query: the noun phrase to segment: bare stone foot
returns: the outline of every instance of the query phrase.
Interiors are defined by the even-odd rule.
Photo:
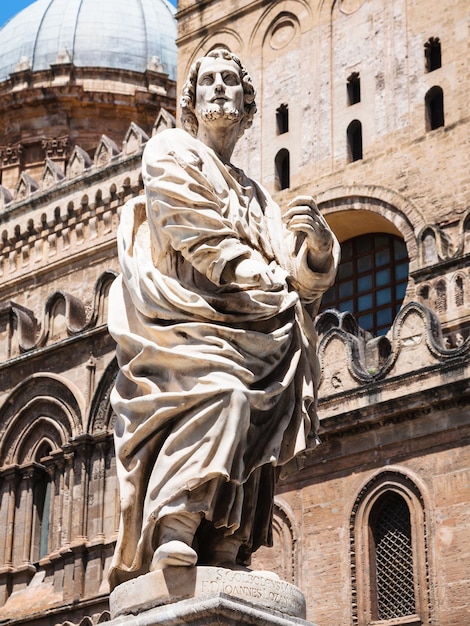
[[[170,566],[181,566],[190,567],[196,565],[197,559],[197,554],[190,546],[183,542],[178,540],[171,540],[161,545],[155,550],[150,567],[150,571],[154,571],[160,569]]]

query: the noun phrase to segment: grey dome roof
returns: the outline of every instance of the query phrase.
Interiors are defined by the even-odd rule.
[[[122,69],[143,72],[149,67],[149,63],[155,56],[172,79],[176,79],[176,62],[177,58],[175,8],[166,0],[37,0],[0,28],[0,81],[4,80],[21,65],[27,64],[34,71],[49,69],[50,65],[56,63],[59,56],[68,58],[78,67],[93,67]]]

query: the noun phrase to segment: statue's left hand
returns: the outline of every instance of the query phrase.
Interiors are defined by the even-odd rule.
[[[324,219],[321,215],[314,201],[311,197],[303,196],[299,196],[289,203],[287,211],[284,213],[283,218],[287,228],[296,235],[295,254],[298,254],[305,241],[308,248],[310,265],[320,265],[329,257],[333,242],[332,234]]]

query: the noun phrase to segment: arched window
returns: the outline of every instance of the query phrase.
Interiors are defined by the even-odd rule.
[[[389,626],[417,626],[430,623],[429,558],[429,549],[426,532],[426,518],[423,496],[412,480],[396,468],[380,472],[369,481],[360,492],[354,505],[350,522],[351,536],[351,565],[353,601],[353,626],[366,626],[382,624]]]
[[[406,291],[409,263],[405,243],[399,237],[385,233],[364,234],[341,243],[342,256],[335,284],[326,292],[323,298],[321,309],[334,308],[341,312],[349,311],[355,316],[360,326],[374,335],[382,335],[387,332],[400,308]]]
[[[387,491],[377,500],[372,509],[369,518],[369,528],[371,540],[371,596],[372,618],[376,620],[385,620],[412,615],[416,614],[415,590],[410,512],[407,504],[401,495],[393,491]]]
[[[425,43],[424,48],[426,67],[426,71],[429,72],[433,71],[441,67],[442,63],[441,58],[441,44],[439,38],[435,37],[430,37],[428,41]]]
[[[441,279],[436,285],[436,302],[435,307],[437,312],[441,314],[447,312],[447,290],[445,281]]]
[[[444,126],[444,103],[443,90],[437,86],[433,86],[427,93],[425,97],[426,119],[426,130],[430,131],[438,128]]]
[[[275,158],[275,170],[276,190],[282,190],[290,187],[290,157],[288,149],[281,149],[277,154]]]
[[[362,132],[362,126],[360,120],[353,120],[349,125],[347,129],[348,157],[350,162],[361,160],[363,157]]]
[[[464,302],[464,282],[462,276],[458,275],[455,279],[454,286],[454,293],[455,305],[458,307],[463,306]]]

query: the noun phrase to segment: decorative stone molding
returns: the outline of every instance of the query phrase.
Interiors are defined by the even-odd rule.
[[[94,162],[96,167],[103,167],[109,164],[120,152],[118,147],[115,142],[105,135],[102,135],[101,140],[96,150]]]
[[[69,146],[69,139],[66,135],[65,137],[43,139],[42,143],[42,147],[45,153],[46,159],[64,159],[67,153]]]
[[[470,352],[470,336],[462,337],[455,346],[446,345],[437,316],[434,312],[417,302],[410,302],[399,312],[387,337],[373,338],[352,322],[350,314],[341,314],[328,310],[317,317],[316,326],[320,336],[318,351],[322,370],[322,378],[320,386],[320,395],[324,397],[336,393],[354,389],[371,382],[382,381],[389,377],[403,376],[426,368],[466,360]]]
[[[27,199],[34,193],[39,190],[39,185],[35,179],[24,171],[21,175],[16,187],[14,197],[16,201],[22,201]]]
[[[93,165],[93,163],[88,153],[79,146],[75,146],[71,156],[68,163],[67,170],[67,178],[71,179],[81,175],[82,174]]]
[[[49,158],[46,158],[45,165],[43,172],[41,176],[41,189],[44,190],[48,189],[54,186],[59,182],[65,178],[65,174],[60,166]]]
[[[23,146],[20,142],[19,144],[13,145],[9,144],[8,146],[4,147],[0,147],[0,159],[2,163],[2,166],[15,165],[20,163],[23,152]]]
[[[0,309],[0,353],[2,357],[0,364],[6,365],[7,360],[21,353],[30,351],[69,336],[77,335],[100,324],[106,324],[105,312],[108,290],[116,275],[114,272],[108,271],[101,275],[94,286],[92,304],[87,313],[85,305],[77,297],[62,291],[57,291],[50,296],[45,304],[41,324],[37,320],[32,311],[13,302],[4,303]],[[51,336],[54,329],[54,317],[60,313],[63,317],[63,331],[55,336]]]
[[[153,126],[152,131],[152,136],[157,134],[168,128],[172,128],[176,127],[176,121],[175,117],[166,110],[162,108],[159,113]]]
[[[53,449],[59,449],[83,432],[84,399],[80,391],[63,377],[52,374],[35,374],[18,385],[9,395],[1,410],[0,455],[0,466],[7,466],[17,463],[21,464],[27,462],[37,443],[45,437],[51,442]]]
[[[0,186],[0,213],[12,200],[12,196],[8,189],[7,189],[1,185]]]
[[[26,351],[33,348],[37,340],[37,321],[32,311],[12,302],[5,302],[0,307],[0,338],[2,345],[0,349],[1,360],[5,361],[18,351]]]
[[[397,494],[406,502],[410,515],[411,536],[413,557],[413,571],[415,578],[415,588],[417,592],[415,599],[417,615],[406,620],[406,624],[429,624],[432,611],[430,582],[431,578],[430,569],[431,564],[429,538],[429,504],[423,494],[423,487],[420,480],[404,468],[390,466],[389,468],[374,473],[362,487],[354,502],[350,519],[350,541],[353,626],[362,626],[371,623],[371,608],[370,603],[372,582],[370,557],[371,551],[370,540],[371,534],[369,517],[374,504],[382,495],[392,492]],[[413,617],[419,617],[415,622]]]
[[[134,154],[141,151],[143,146],[149,139],[149,138],[145,131],[138,126],[133,122],[132,122],[127,132],[123,142],[123,148],[122,152],[127,155]]]

